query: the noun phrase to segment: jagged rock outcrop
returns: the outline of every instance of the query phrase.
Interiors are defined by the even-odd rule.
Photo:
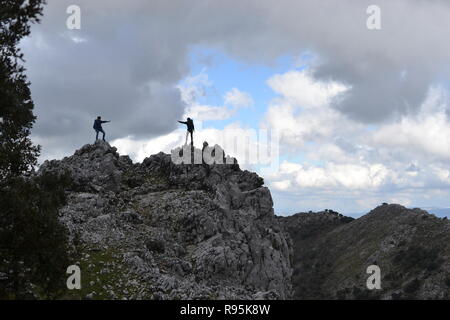
[[[70,241],[76,253],[72,262],[81,266],[82,278],[82,289],[68,292],[61,298],[166,299],[336,299],[450,299],[450,222],[418,209],[410,209],[397,205],[383,204],[357,220],[343,216],[331,210],[317,213],[301,213],[287,217],[274,217],[270,192],[263,184],[263,180],[254,173],[241,170],[235,160],[223,156],[224,164],[175,164],[170,154],[158,153],[147,158],[141,163],[133,163],[128,156],[120,156],[115,148],[99,140],[96,144],[84,146],[73,155],[58,161],[46,161],[37,172],[69,173],[73,181],[67,192],[69,201],[60,211],[60,219],[69,231]],[[365,284],[369,276],[366,272],[369,265],[378,265],[381,271],[381,289],[369,290]],[[180,156],[187,151],[178,149],[175,153]]]
[[[420,209],[408,209],[402,206],[393,204],[383,204],[362,217],[355,219],[345,217],[334,212],[302,213],[287,217],[277,217],[280,222],[290,234],[294,243],[294,264],[293,283],[296,299],[450,299],[450,221],[436,217]],[[378,265],[381,271],[381,289],[369,290],[365,284],[370,275],[366,273],[369,265]]]
[[[115,148],[105,142],[99,141],[92,145],[85,145],[72,156],[59,160],[46,161],[37,172],[69,173],[74,182],[68,191],[68,204],[60,210],[62,223],[68,228],[71,242],[78,253],[76,264],[81,266],[83,284],[81,292],[69,292],[67,297],[95,298],[174,299],[251,299],[255,298],[284,299],[291,297],[292,250],[289,237],[283,231],[274,215],[272,199],[269,190],[263,186],[263,180],[254,173],[241,170],[235,160],[228,164],[175,164],[169,154],[160,153],[147,158],[141,163],[133,164],[128,156],[120,156]]]

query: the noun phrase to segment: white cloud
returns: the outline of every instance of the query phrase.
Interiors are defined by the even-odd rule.
[[[290,180],[283,180],[281,181],[276,181],[272,182],[273,187],[278,190],[284,191],[288,191],[292,184]]]
[[[202,121],[215,120],[225,120],[235,116],[239,108],[246,107],[253,105],[253,100],[249,94],[234,88],[224,95],[224,106],[211,106],[200,103],[201,99],[206,97],[209,89],[214,87],[213,83],[209,79],[208,75],[204,69],[198,75],[187,77],[178,87],[181,93],[182,99],[186,106],[184,117],[190,117],[196,120]]]
[[[233,89],[227,92],[224,97],[224,101],[225,105],[229,105],[234,107],[237,108],[248,107],[253,106],[254,102],[250,94],[247,93],[239,90],[237,88],[233,88]]]
[[[280,166],[279,173],[271,179],[284,177],[295,183],[295,187],[300,188],[332,189],[343,188],[351,190],[356,189],[375,189],[380,187],[388,181],[389,173],[387,168],[381,164],[348,164],[340,165],[332,163],[327,163],[324,167],[316,166],[305,166],[295,163],[290,163],[285,161]],[[288,180],[283,180],[282,186],[286,186]]]
[[[330,103],[340,95],[351,89],[339,83],[331,81],[327,82],[317,81],[312,77],[311,72],[305,71],[291,71],[284,74],[278,74],[270,78],[267,83],[279,96],[271,102],[266,115],[265,125],[271,128],[279,130],[282,138],[282,141],[297,150],[307,142],[315,142],[328,140],[334,136],[343,127],[347,129],[356,127],[355,125],[349,126],[349,120],[336,110],[331,107]]]
[[[291,71],[286,73],[273,76],[267,82],[270,87],[277,93],[285,98],[290,104],[304,108],[322,108],[330,103],[331,99],[335,98],[338,94],[343,93],[349,89],[349,88],[342,84],[334,81],[318,81],[313,78],[311,71]]]
[[[189,117],[193,119],[202,121],[215,120],[225,120],[231,118],[235,114],[235,110],[231,110],[226,107],[221,106],[217,106],[201,105],[194,104],[186,108],[184,118]]]
[[[441,88],[431,88],[428,97],[417,115],[403,116],[400,121],[381,126],[373,135],[373,140],[374,144],[402,152],[428,158],[433,157],[448,161],[450,158],[450,122],[446,110],[445,100],[446,96],[446,92]]]
[[[125,155],[129,155],[135,162],[140,162],[147,157],[151,155],[156,154],[160,152],[170,153],[170,150],[183,144],[184,144],[185,132],[181,130],[175,130],[177,131],[148,140],[143,140],[137,139],[131,136],[115,140],[110,143],[117,148],[119,153]]]
[[[407,205],[412,205],[419,201],[431,201],[438,190],[446,190],[444,194],[450,195],[450,172],[446,164],[450,155],[450,124],[447,113],[447,94],[443,88],[431,88],[418,113],[405,116],[374,127],[369,127],[348,118],[332,107],[335,99],[340,99],[340,93],[353,90],[335,83],[316,81],[309,72],[293,71],[271,77],[268,82],[278,95],[270,104],[263,125],[280,130],[282,138],[280,146],[284,156],[299,157],[298,161],[283,161],[278,172],[265,178],[274,191],[276,199],[295,195],[305,200],[303,207],[316,201],[326,203],[331,207],[349,210],[348,206],[362,210],[370,209],[369,205],[379,204],[383,202],[395,202]]]
[[[190,76],[186,77],[178,87],[181,93],[181,97],[184,102],[188,105],[196,104],[199,99],[206,96],[206,90],[213,85],[209,78],[207,73],[203,69],[200,73],[194,76]]]

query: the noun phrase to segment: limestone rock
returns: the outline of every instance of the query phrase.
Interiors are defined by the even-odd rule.
[[[274,215],[272,198],[269,190],[263,186],[263,180],[254,173],[241,170],[235,159],[228,164],[175,164],[169,154],[159,153],[146,158],[142,163],[133,164],[128,157],[119,155],[107,142],[99,141],[94,144],[84,146],[73,155],[58,161],[46,161],[40,168],[38,174],[45,172],[63,173],[67,170],[74,181],[68,191],[68,204],[60,210],[60,220],[68,228],[72,245],[83,253],[82,268],[83,277],[94,281],[92,285],[88,282],[85,294],[88,298],[139,299],[285,299],[291,297],[292,251],[290,239],[280,226]]]

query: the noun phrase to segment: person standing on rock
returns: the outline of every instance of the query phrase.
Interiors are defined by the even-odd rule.
[[[193,145],[193,138],[194,124],[192,119],[188,117],[186,122],[182,121],[178,121],[179,123],[186,124],[187,126],[186,138],[185,145],[187,144],[189,133],[191,137],[191,145]]]
[[[102,124],[110,122],[111,121],[103,121],[101,120],[101,116],[98,116],[96,120],[94,122],[93,128],[96,132],[96,140],[98,140],[98,136],[99,132],[102,132],[103,136],[103,141],[105,141],[105,133],[102,127]]]

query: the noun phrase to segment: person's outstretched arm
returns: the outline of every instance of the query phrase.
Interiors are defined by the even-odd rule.
[[[187,124],[187,122],[179,121],[178,122],[183,124]]]
[[[100,121],[103,123],[107,123],[112,121]]]

